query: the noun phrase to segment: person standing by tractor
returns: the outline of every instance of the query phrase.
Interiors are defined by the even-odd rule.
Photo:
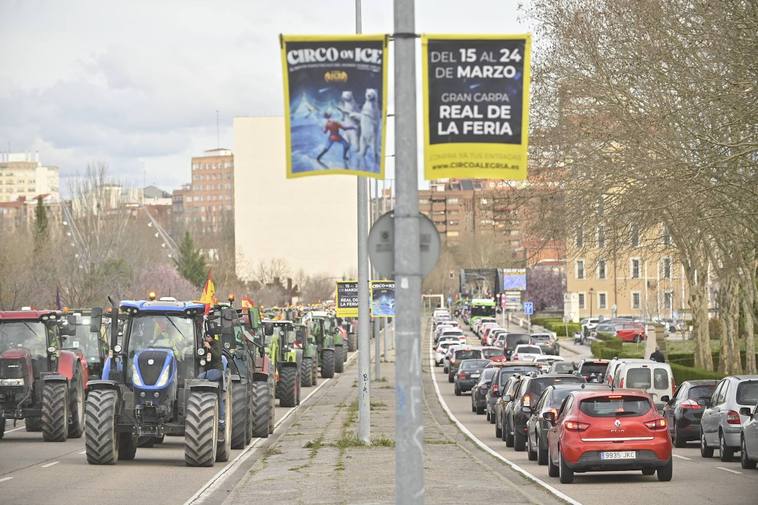
[[[221,342],[217,337],[207,332],[203,339],[203,347],[205,350],[205,362],[206,360],[205,370],[200,374],[198,378],[218,382],[219,387],[223,389],[223,373],[222,350]],[[222,393],[220,407],[220,423],[225,423],[225,405],[224,396]]]

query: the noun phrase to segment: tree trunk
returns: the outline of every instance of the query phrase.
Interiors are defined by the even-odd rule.
[[[756,366],[755,351],[754,328],[754,316],[756,296],[755,270],[753,265],[749,265],[747,270],[746,275],[741,276],[741,282],[742,292],[741,303],[744,320],[744,333],[746,354],[745,367],[745,373],[750,374],[754,374],[758,371]]]
[[[703,275],[698,275],[694,272],[687,275],[690,286],[689,306],[692,314],[695,332],[693,336],[695,347],[694,355],[695,367],[702,368],[708,370],[713,370],[713,362],[710,350],[710,344],[707,289],[705,280]]]

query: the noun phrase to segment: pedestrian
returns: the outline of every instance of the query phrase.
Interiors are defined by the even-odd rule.
[[[655,351],[651,354],[649,359],[656,362],[663,363],[665,362],[665,358],[663,354],[660,350],[659,347],[656,347]]]

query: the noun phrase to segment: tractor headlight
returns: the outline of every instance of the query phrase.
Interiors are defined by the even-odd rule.
[[[144,384],[141,377],[139,373],[134,373],[133,376],[133,382],[135,386],[140,387],[144,387]]]
[[[0,379],[0,386],[23,386],[24,384],[24,379],[22,378],[10,378],[8,379]]]
[[[207,365],[206,364],[206,360],[205,359],[201,359],[200,361],[200,365],[203,366]]]
[[[198,348],[197,353],[198,356],[203,356],[205,353],[205,349],[203,348]]]
[[[163,370],[154,386],[155,387],[160,387],[160,388],[164,387],[168,384],[169,378],[169,373],[170,367],[168,366]]]

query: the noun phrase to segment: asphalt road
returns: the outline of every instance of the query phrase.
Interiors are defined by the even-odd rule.
[[[22,422],[14,428],[10,422],[6,422],[5,438],[0,441],[0,504],[27,505],[46,505],[53,503],[60,505],[78,505],[85,501],[113,505],[128,505],[152,503],[166,505],[181,505],[191,498],[225,467],[231,464],[244,450],[233,450],[229,462],[216,464],[209,468],[192,468],[185,466],[183,437],[166,437],[164,443],[151,448],[139,448],[133,461],[120,461],[114,466],[89,465],[86,461],[84,439],[70,439],[63,443],[43,442],[41,433],[26,432]],[[277,422],[295,409],[276,406],[275,415]],[[316,387],[301,389],[301,404],[305,399]],[[319,378],[318,388],[330,381]]]
[[[472,413],[469,393],[459,397],[454,396],[453,384],[447,382],[447,376],[440,367],[434,370],[443,400],[456,418],[475,436],[493,450],[541,480],[580,503],[587,505],[602,505],[622,499],[625,505],[639,505],[684,503],[688,505],[707,504],[727,505],[732,504],[746,505],[758,502],[758,470],[743,470],[737,458],[732,462],[723,463],[717,458],[705,459],[701,457],[697,443],[687,448],[674,449],[674,475],[671,482],[658,482],[655,476],[642,476],[640,472],[610,472],[577,474],[574,483],[566,485],[560,484],[559,480],[548,476],[547,467],[528,460],[526,452],[517,452],[505,446],[505,442],[495,437],[494,426],[486,421],[485,416]],[[579,355],[562,350],[563,357],[569,360],[580,359]],[[468,335],[470,343],[477,345],[479,341],[469,330]]]

